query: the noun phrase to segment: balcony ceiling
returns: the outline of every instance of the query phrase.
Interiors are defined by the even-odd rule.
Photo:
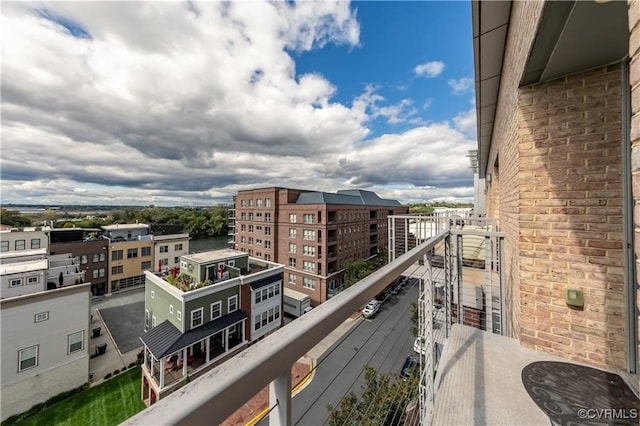
[[[628,54],[628,15],[626,2],[599,2],[586,0],[582,1],[546,1],[531,51],[520,82],[521,86],[553,80],[559,77],[621,60]],[[509,26],[511,1],[472,1],[472,22],[473,26],[477,123],[480,177],[486,176],[501,75],[503,67],[504,51],[509,29],[517,31]]]

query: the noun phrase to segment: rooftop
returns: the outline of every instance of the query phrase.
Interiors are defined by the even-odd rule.
[[[299,195],[296,204],[336,204],[374,206],[403,207],[397,200],[382,199],[375,193],[371,191],[361,190],[340,190],[336,193],[316,192],[306,192]]]
[[[102,226],[102,229],[108,231],[124,230],[143,229],[148,229],[150,225],[144,224],[115,224],[111,225],[108,225]]]
[[[247,254],[241,251],[232,249],[219,249],[210,251],[209,251],[186,255],[182,256],[183,259],[186,260],[201,264],[209,263],[225,259],[234,258],[245,256],[249,256]]]
[[[31,272],[40,270],[44,270],[48,269],[48,259],[41,259],[39,260],[19,262],[9,264],[5,264],[0,266],[0,275],[6,275],[22,273]]]

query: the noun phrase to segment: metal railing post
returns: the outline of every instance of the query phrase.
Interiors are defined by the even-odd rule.
[[[270,407],[273,407],[269,415],[269,425],[272,426],[291,425],[291,370],[290,368],[281,374],[272,381],[269,386],[269,401]]]

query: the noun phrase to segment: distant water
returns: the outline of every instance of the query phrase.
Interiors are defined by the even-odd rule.
[[[217,236],[215,237],[206,238],[198,239],[194,239],[190,240],[190,253],[194,253],[218,249],[229,248],[228,242],[231,237],[227,236]]]

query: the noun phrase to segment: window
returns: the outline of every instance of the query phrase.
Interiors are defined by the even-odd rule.
[[[136,248],[132,248],[127,250],[127,258],[129,259],[138,257],[138,249]]]
[[[241,220],[246,220],[246,214],[245,212],[241,212]]]
[[[11,279],[10,282],[10,287],[15,287],[22,286],[22,279],[20,278],[16,279]]]
[[[303,254],[309,256],[315,256],[315,246],[310,246],[304,245],[303,248]]]
[[[242,199],[244,200],[241,200],[241,207],[246,207],[246,200]]]
[[[265,249],[270,249],[271,247],[271,241],[266,240],[265,239],[264,244]]]
[[[254,291],[254,300],[256,304],[261,302],[262,300],[262,291],[259,289]]]
[[[105,268],[100,268],[99,271],[99,277],[104,277],[105,275]]]
[[[265,213],[264,216],[264,221],[266,222],[270,222],[271,220],[271,213]]]
[[[152,315],[152,328],[155,328],[156,326],[156,319],[155,315]]]
[[[174,257],[174,264],[178,264],[179,262],[179,257]]]
[[[99,261],[99,254],[95,253],[97,254],[93,254],[92,261],[94,263],[100,262]]]
[[[9,251],[9,242],[7,241],[0,241],[0,252],[5,252]]]
[[[151,247],[142,247],[141,250],[141,255],[142,257],[151,256]]]
[[[260,315],[256,315],[254,318],[254,330],[258,330],[260,327],[261,326],[260,321]]]
[[[99,273],[98,269],[94,269],[92,272],[92,277],[95,278],[93,279],[98,278],[98,271]]]
[[[315,241],[315,231],[313,230],[304,230],[303,233],[303,238],[306,240]]]
[[[304,277],[303,280],[303,286],[307,288],[314,289],[315,287],[315,283],[312,279]]]
[[[168,258],[162,258],[164,259],[160,259],[160,262],[162,266],[167,266],[168,264]]]
[[[289,273],[288,280],[288,282],[295,285],[297,280],[297,276],[295,274]]]
[[[240,241],[242,243],[246,243],[246,238],[245,236],[241,236]]]
[[[296,233],[296,228],[289,228],[289,237],[292,238],[296,238],[297,232]]]
[[[249,220],[252,221],[254,217],[254,216],[253,212],[249,212],[248,217]]]
[[[121,260],[123,259],[123,250],[117,250],[112,252],[112,261]]]
[[[181,243],[177,243],[179,244],[175,244],[174,249],[174,251],[179,251],[183,250],[183,244]]]
[[[88,256],[86,255],[81,255],[81,264],[87,264],[88,262]]]
[[[170,304],[169,307],[169,311],[172,316],[174,312],[174,308],[172,304]]]
[[[45,321],[49,319],[49,313],[47,310],[46,312],[38,313],[34,315],[34,322],[36,323]]]
[[[16,240],[15,243],[15,250],[24,250],[25,248],[25,240]]]
[[[314,215],[312,214],[304,214],[303,217],[303,222],[306,224],[313,224],[314,222]]]
[[[254,238],[253,237],[249,237],[248,239],[248,243],[251,244],[255,243],[254,242]]]
[[[296,244],[294,243],[289,243],[289,252],[292,253],[296,253]]]
[[[27,278],[27,285],[37,284],[40,281],[39,276],[31,276]]]
[[[181,311],[179,310],[178,309],[177,314],[176,316],[178,321],[181,321]]]
[[[315,264],[314,262],[304,261],[303,264],[303,270],[310,272],[314,272],[315,270]]]
[[[297,218],[296,213],[290,213],[289,216],[289,222],[291,223],[295,223],[297,222]]]
[[[256,207],[262,207],[263,200],[261,199],[256,199]]]
[[[203,321],[203,308],[198,308],[198,309],[191,311],[191,328],[194,328],[199,326],[202,325]]]
[[[151,268],[151,261],[144,261],[142,262],[141,263],[141,269],[144,270],[150,270]]]
[[[112,275],[121,274],[123,273],[123,266],[121,265],[117,266],[112,267]]]
[[[81,331],[68,335],[68,354],[80,351],[84,348],[84,331]]]
[[[158,252],[163,253],[169,252],[168,251],[168,245],[164,245],[160,246],[160,251]]]
[[[233,312],[237,310],[238,297],[236,296],[232,296],[228,298],[228,311],[226,312],[230,313]]]
[[[222,316],[222,301],[218,301],[211,304],[211,320],[217,319],[218,318]]]
[[[253,199],[250,199],[249,202],[249,207],[253,207]]]
[[[254,232],[254,228],[253,225],[249,225],[248,228],[248,232]]]
[[[36,345],[31,347],[23,349],[19,351],[19,365],[18,372],[20,372],[33,367],[37,366],[38,362],[38,345]]]
[[[289,258],[289,266],[294,267],[296,267],[296,259],[294,258]]]
[[[265,207],[271,207],[271,199],[269,198],[267,198],[263,201],[265,201]]]
[[[241,224],[241,230],[242,232],[246,232],[246,224]]]
[[[265,260],[267,261],[271,261],[271,255],[269,254],[265,254]]]
[[[31,239],[31,249],[37,249],[41,248],[41,243],[40,239]]]
[[[271,227],[267,226],[265,226],[264,229],[264,234],[267,235],[271,235]]]

